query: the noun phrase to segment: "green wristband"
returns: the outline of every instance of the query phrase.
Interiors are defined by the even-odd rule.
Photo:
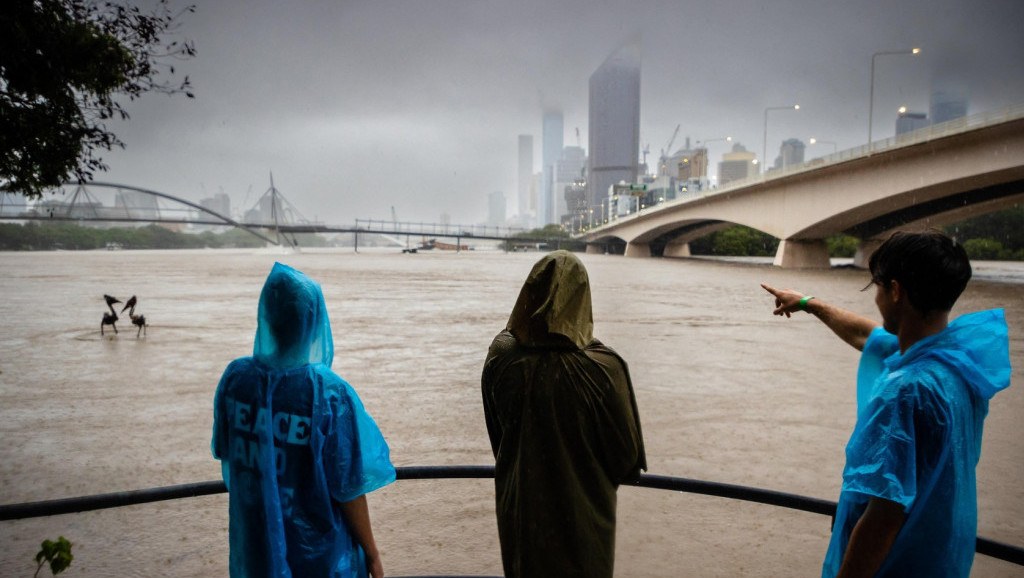
[[[807,304],[810,300],[816,297],[809,295],[800,299],[798,305],[800,310],[807,311]]]

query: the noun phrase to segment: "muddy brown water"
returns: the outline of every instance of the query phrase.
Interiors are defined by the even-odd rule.
[[[397,251],[326,250],[296,254],[229,250],[0,253],[0,502],[7,504],[220,479],[219,465],[209,453],[212,396],[221,372],[230,359],[250,354],[261,282],[276,259],[297,267],[318,280],[324,289],[336,345],[334,369],[353,384],[388,439],[395,465],[492,464],[478,391],[481,366],[491,337],[503,327],[523,279],[539,255],[480,251],[402,254]],[[853,270],[785,271],[759,264],[583,255],[593,283],[595,334],[629,361],[640,409],[651,473],[754,486],[835,500],[840,486],[844,447],[854,421],[854,377],[858,355],[807,315],[776,319],[759,282],[800,289],[875,318],[865,273]],[[828,517],[724,499],[639,488],[622,488],[618,495],[617,576],[817,576],[829,536]],[[63,534],[73,542],[75,558],[66,576],[225,576],[227,572],[227,497],[219,495],[78,514],[0,523],[0,576],[31,576],[40,541]],[[400,481],[369,496],[374,529],[388,575],[501,574],[490,480]],[[973,281],[953,313],[1004,306],[1010,323],[1013,384],[992,402],[979,468],[979,534],[1004,542],[1024,546],[1024,441],[1019,432],[1024,421],[1024,266],[978,263],[979,277],[1001,281]],[[100,336],[104,292],[125,300],[135,294],[150,326],[142,339],[123,315],[117,336]],[[978,555],[973,576],[1021,576],[1021,568]]]

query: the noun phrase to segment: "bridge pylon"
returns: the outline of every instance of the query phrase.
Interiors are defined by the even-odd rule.
[[[773,263],[776,266],[793,269],[830,268],[830,259],[826,241],[822,239],[798,240],[785,239],[780,242]]]

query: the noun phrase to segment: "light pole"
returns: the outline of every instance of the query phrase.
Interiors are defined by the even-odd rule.
[[[794,104],[796,105],[773,107],[767,107],[764,112],[764,122],[763,145],[762,150],[763,154],[762,161],[762,172],[767,171],[767,152],[766,154],[767,138],[768,112],[772,110],[799,110],[800,106],[799,104]]]
[[[705,174],[710,170],[710,159],[711,161],[709,143],[716,142],[731,142],[733,137],[729,136],[721,138],[708,139],[698,142],[702,142],[703,149],[705,150]],[[706,174],[705,177],[708,181],[708,188],[710,188],[710,178]],[[700,188],[704,189],[703,183],[702,183]]]
[[[917,48],[913,48],[909,50],[891,51],[885,51],[877,52],[872,55],[871,64],[869,107],[869,120],[868,143],[868,148],[869,154],[872,149],[873,98],[874,94],[875,61],[878,56],[889,55],[915,55],[920,53],[921,49]]]
[[[819,144],[831,144],[833,149],[832,153],[835,154],[837,149],[837,143],[832,141],[827,141],[819,140],[813,137],[809,138],[810,145]]]

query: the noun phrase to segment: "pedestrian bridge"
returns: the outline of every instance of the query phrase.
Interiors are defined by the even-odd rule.
[[[842,232],[860,239],[854,265],[864,266],[871,253],[893,230],[940,226],[1014,206],[1024,200],[1024,103],[1003,109],[959,119],[794,166],[674,200],[619,217],[579,235],[590,253],[622,253],[631,257],[658,256],[689,257],[689,242],[713,231],[736,224],[750,227],[781,239],[773,264],[787,268],[829,267],[826,238]]]

